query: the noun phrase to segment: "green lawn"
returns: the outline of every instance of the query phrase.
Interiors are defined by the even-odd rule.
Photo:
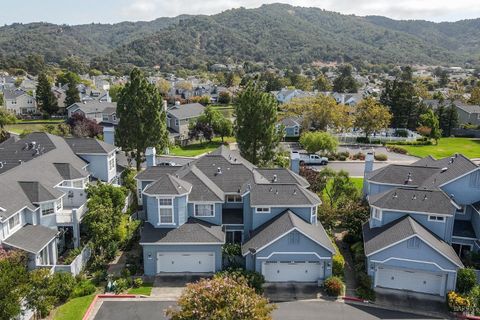
[[[200,155],[205,153],[210,152],[218,148],[222,144],[221,139],[217,137],[210,142],[207,141],[202,143],[195,143],[184,146],[177,146],[170,148],[170,155],[192,157]],[[232,137],[227,137],[229,138],[225,138],[225,142],[232,142],[236,140]]]
[[[144,283],[143,285],[137,288],[132,288],[128,290],[128,294],[143,295],[148,295],[148,297],[151,293],[153,285],[153,283]]]
[[[361,194],[363,187],[363,178],[359,177],[350,177],[351,180],[355,185]]]
[[[436,158],[442,158],[451,156],[455,153],[460,153],[464,155],[469,158],[480,158],[480,139],[462,138],[443,138],[438,141],[438,145],[417,146],[405,145],[399,146],[406,149],[410,155],[420,157],[424,157],[430,155]]]
[[[34,120],[19,120],[18,119],[17,124],[24,124],[41,123],[45,124],[48,123],[61,123],[65,122],[65,119],[36,119]]]
[[[93,300],[96,294],[92,294],[87,296],[76,298],[70,300],[66,303],[58,308],[55,313],[53,319],[56,320],[81,320],[86,311]]]
[[[11,125],[6,125],[5,127],[7,131],[10,131],[15,133],[20,134],[25,130],[28,130],[32,132],[39,131],[43,131],[43,128],[45,124],[37,123],[19,123]]]

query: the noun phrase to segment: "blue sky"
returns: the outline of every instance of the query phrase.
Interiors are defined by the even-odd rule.
[[[249,8],[257,7],[264,3],[282,2],[305,7],[316,7],[348,14],[367,15],[382,15],[397,19],[423,19],[433,21],[453,21],[480,17],[480,9],[479,0],[279,0],[275,1],[265,0],[96,0],[4,0],[0,0],[0,25],[16,22],[29,23],[27,22],[42,21],[55,23],[80,24],[95,22],[112,23],[123,21],[151,20],[164,16],[175,16],[181,14],[214,14],[232,8],[237,8],[241,6]]]

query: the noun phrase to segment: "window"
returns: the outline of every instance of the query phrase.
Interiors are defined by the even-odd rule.
[[[317,219],[317,213],[318,207],[316,206],[314,207],[312,207],[311,212],[311,223],[313,224],[315,223],[316,225]]]
[[[63,198],[60,198],[56,203],[56,210],[57,212],[61,210],[62,210],[63,206]]]
[[[102,116],[102,120],[104,121],[108,121],[109,119],[108,115],[104,114]]]
[[[242,197],[239,195],[226,195],[226,202],[229,203],[241,203],[242,201]]]
[[[14,228],[20,224],[20,217],[18,213],[16,214],[8,220],[9,224],[9,227],[10,231],[14,229]]]
[[[414,237],[412,238],[410,238],[407,242],[407,247],[410,248],[419,248],[420,244],[420,240],[418,238]]]
[[[377,208],[373,208],[372,211],[372,217],[377,220],[381,220],[382,218],[382,214],[381,210]]]
[[[268,207],[257,207],[256,209],[256,213],[270,213],[270,208]]]
[[[159,213],[159,223],[157,224],[172,224],[174,223],[173,214],[173,203],[172,199],[160,198],[158,199]]]
[[[108,169],[109,171],[114,169],[115,167],[115,158],[114,156],[110,156],[112,157],[108,159]]]
[[[194,216],[203,217],[213,217],[214,215],[214,205],[212,204],[195,204],[195,207]]]
[[[300,127],[296,126],[294,128],[294,135],[299,135],[299,128]]]
[[[226,242],[229,243],[234,243],[241,244],[243,232],[239,230],[234,230],[236,231],[226,231]]]
[[[175,126],[179,126],[179,121],[176,117],[175,120]]]
[[[113,121],[116,121],[116,116],[114,113],[112,116]]]
[[[47,202],[49,203],[44,203],[40,205],[41,211],[41,215],[44,216],[49,215],[55,213],[55,203],[53,202]]]
[[[445,221],[445,217],[443,216],[429,216],[428,219],[430,221],[443,222]]]

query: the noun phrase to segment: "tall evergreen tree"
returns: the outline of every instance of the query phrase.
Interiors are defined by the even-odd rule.
[[[142,163],[144,159],[144,152],[147,147],[155,147],[159,150],[164,150],[168,144],[168,133],[166,125],[166,116],[165,112],[162,108],[162,98],[157,88],[152,84],[147,81],[145,76],[139,69],[135,68],[130,75],[130,80],[125,86],[120,93],[117,105],[117,115],[120,120],[116,132],[115,137],[116,145],[122,148],[124,151],[131,152],[136,161],[137,171],[140,171]]]
[[[356,81],[352,75],[352,66],[350,65],[346,65],[339,67],[340,75],[334,80],[333,85],[333,91],[341,93],[357,93],[358,89],[358,85]]]
[[[452,130],[457,127],[458,123],[458,114],[455,106],[452,101],[448,107],[442,104],[439,105],[435,112],[439,120],[439,124],[443,137],[447,137],[451,136]]]
[[[79,91],[77,87],[78,83],[76,79],[75,74],[71,72],[68,72],[65,78],[66,78],[68,86],[68,88],[66,91],[65,106],[69,106],[77,102],[80,102],[80,96]]]
[[[270,94],[264,92],[257,83],[249,82],[244,90],[239,94],[235,108],[236,119],[235,126],[236,136],[241,155],[254,164],[265,164],[270,162],[274,159],[276,146],[277,147],[281,137],[277,131],[275,126],[277,119],[277,104],[274,97]]]
[[[51,89],[51,84],[46,74],[42,72],[38,77],[38,82],[36,92],[36,99],[38,106],[42,111],[50,116],[58,111],[58,103],[56,98]]]

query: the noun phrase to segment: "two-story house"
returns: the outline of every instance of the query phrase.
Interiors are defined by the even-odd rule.
[[[35,98],[29,94],[25,91],[20,89],[15,89],[13,90],[5,90],[3,93],[4,98],[3,105],[7,110],[17,115],[23,115],[32,114],[37,112],[37,106]]]
[[[94,139],[84,138],[65,138],[39,132],[30,134],[23,139],[11,138],[0,144],[0,247],[15,248],[28,252],[30,268],[57,265],[59,255],[70,249],[77,248],[80,244],[80,225],[87,209],[85,189],[90,180],[95,178],[107,182],[111,181],[110,176],[115,174],[115,165],[111,171],[109,168],[112,157],[115,164],[115,147]]]
[[[472,105],[466,104],[460,101],[454,101],[454,104],[456,107],[457,112],[458,116],[458,123],[461,124],[467,124],[476,125],[480,126],[480,105]]]
[[[199,117],[204,112],[205,108],[204,106],[198,103],[194,103],[179,105],[181,104],[177,103],[175,105],[166,109],[167,127],[170,133],[171,137],[180,141],[188,139],[189,123]]]
[[[404,290],[443,296],[449,291],[455,289],[457,270],[463,267],[461,259],[469,250],[477,252],[480,247],[478,240],[480,225],[479,205],[480,201],[480,168],[470,160],[462,155],[456,154],[451,157],[437,160],[431,157],[423,158],[410,165],[393,164],[373,171],[373,154],[367,154],[365,170],[364,193],[370,206],[371,215],[369,221],[363,225],[364,244],[368,274],[372,277],[373,287]]]
[[[140,201],[143,206],[145,219],[140,242],[143,248],[145,275],[188,272],[197,273],[211,273],[222,269],[222,245],[226,243],[237,243],[241,245],[247,269],[261,272],[269,282],[285,282],[289,281],[310,282],[322,281],[332,273],[332,256],[335,250],[325,230],[317,220],[317,208],[321,201],[316,194],[307,189],[309,185],[307,181],[291,170],[282,168],[268,169],[258,168],[227,147],[222,147],[183,166],[156,166],[155,150],[146,150],[147,168],[136,176]]]
[[[276,129],[279,130],[283,127],[284,133],[284,137],[289,138],[295,138],[300,137],[301,126],[302,122],[302,118],[299,116],[290,116],[282,119],[276,123]]]

